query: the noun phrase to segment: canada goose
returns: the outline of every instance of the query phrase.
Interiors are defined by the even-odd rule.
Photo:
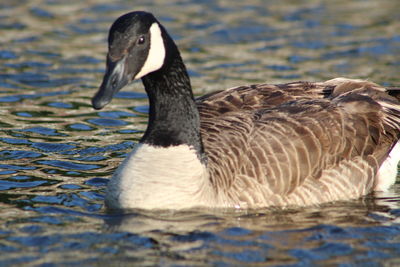
[[[188,74],[177,47],[165,29],[151,13],[139,11],[123,15],[114,22],[109,32],[107,66],[103,81],[92,101],[94,109],[101,109],[110,102],[114,94],[133,80],[142,79],[150,104],[148,127],[139,143],[119,167],[109,183],[106,192],[106,205],[112,209],[142,208],[147,209],[178,209],[196,207],[223,207],[252,208],[272,206],[284,207],[292,205],[300,206],[317,204],[330,201],[354,199],[373,191],[387,189],[395,180],[400,153],[400,145],[396,145],[399,138],[400,104],[396,98],[389,95],[391,91],[371,82],[339,78],[323,82],[297,82],[277,85],[261,84],[233,88],[194,99]]]

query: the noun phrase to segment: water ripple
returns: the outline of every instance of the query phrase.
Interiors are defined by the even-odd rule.
[[[0,152],[0,161],[4,161],[14,159],[35,158],[38,158],[43,156],[43,154],[31,151],[17,150],[3,150],[1,151]]]
[[[45,152],[61,152],[66,150],[70,150],[74,148],[76,148],[76,146],[62,143],[33,143],[31,146],[36,149],[38,149]]]
[[[68,170],[90,170],[97,169],[103,167],[102,165],[85,164],[81,163],[76,163],[68,161],[54,160],[39,160],[41,161],[37,161],[37,163],[54,167],[57,167]]]
[[[40,127],[35,127],[18,130],[19,131],[21,132],[32,133],[45,136],[66,136],[65,134],[61,133],[60,133],[55,129],[44,127],[38,126]],[[48,115],[47,113],[46,115]]]
[[[90,100],[100,84],[105,69],[107,29],[117,16],[134,8],[129,1],[109,2],[100,0],[67,2],[40,0],[34,2],[5,0],[0,3],[0,28],[2,39],[0,46],[0,211],[0,266],[73,266],[111,265],[232,266],[260,265],[277,266],[398,266],[400,261],[400,188],[397,183],[391,191],[358,200],[302,209],[278,210],[261,209],[254,211],[233,210],[151,211],[132,210],[124,214],[108,214],[104,206],[104,194],[109,178],[143,133],[147,122],[148,106],[147,96],[140,81],[117,93],[112,103],[100,111],[92,110]],[[327,1],[322,4],[311,1],[256,1],[184,1],[135,1],[136,8],[155,12],[177,41],[187,65],[195,95],[240,85],[262,82],[281,83],[297,80],[323,80],[338,76],[364,78],[390,86],[399,86],[400,47],[398,0],[366,1]]]
[[[0,189],[1,191],[13,189],[24,188],[36,188],[42,185],[48,184],[47,183],[47,181],[38,181],[40,180],[32,181],[26,181],[20,182],[14,181],[0,180]],[[2,167],[0,164],[0,168]]]

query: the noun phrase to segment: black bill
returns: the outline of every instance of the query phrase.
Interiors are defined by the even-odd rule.
[[[109,103],[110,103],[114,95],[122,88],[129,83],[130,80],[128,79],[125,68],[125,64],[126,56],[121,59],[113,62],[109,59],[107,61],[107,67],[106,72],[103,78],[103,81],[98,91],[92,99],[92,104],[93,108],[97,109],[101,109]]]

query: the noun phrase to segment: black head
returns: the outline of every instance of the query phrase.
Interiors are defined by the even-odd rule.
[[[95,109],[101,109],[110,102],[115,93],[126,85],[134,80],[139,79],[148,74],[158,70],[163,67],[166,56],[166,48],[172,40],[161,25],[151,13],[140,11],[136,11],[124,15],[118,18],[110,28],[108,40],[109,45],[108,50],[106,72],[104,76],[103,81],[98,91],[92,100],[92,104]]]

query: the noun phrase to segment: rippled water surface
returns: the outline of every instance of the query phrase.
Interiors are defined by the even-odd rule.
[[[323,80],[338,76],[368,79],[389,86],[400,86],[400,17],[398,0],[322,1],[199,1],[189,0],[175,1],[35,0],[1,0],[0,6],[0,265],[65,266],[129,265],[242,265],[263,266],[268,265],[301,266],[319,265],[400,266],[400,186],[399,182],[388,192],[358,200],[295,210],[213,211],[209,210],[173,213],[133,212],[129,215],[108,215],[103,208],[104,188],[112,172],[141,136],[147,122],[147,100],[140,82],[124,89],[102,112],[93,110],[89,102],[100,83],[104,69],[107,30],[114,19],[129,10],[146,10],[155,13],[177,41],[189,69],[195,93],[200,94],[237,85],[268,81],[280,83],[298,80]]]

